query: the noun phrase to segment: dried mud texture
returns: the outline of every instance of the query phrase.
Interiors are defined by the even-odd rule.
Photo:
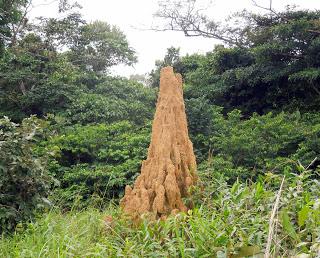
[[[183,202],[182,198],[189,197],[188,188],[195,183],[197,179],[196,172],[196,162],[192,144],[189,138],[182,87],[182,78],[180,74],[175,74],[172,67],[166,67],[161,70],[160,79],[160,88],[155,115],[152,127],[152,136],[147,158],[142,164],[141,173],[135,181],[133,189],[127,185],[125,189],[125,195],[121,201],[120,204],[125,213],[137,220],[141,215],[147,214],[153,218],[165,218],[171,214],[175,214],[181,211],[186,211],[189,207]]]

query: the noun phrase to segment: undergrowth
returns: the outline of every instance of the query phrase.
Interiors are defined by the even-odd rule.
[[[243,257],[248,256],[263,257],[268,236],[269,219],[281,181],[283,177],[273,174],[269,174],[255,183],[250,182],[242,183],[237,181],[232,185],[228,185],[224,179],[213,177],[212,171],[203,171],[201,177],[205,184],[203,189],[199,187],[193,190],[194,208],[186,214],[179,214],[164,221],[150,221],[144,220],[138,225],[132,224],[120,211],[117,204],[110,204],[102,210],[93,207],[82,210],[74,208],[64,214],[58,207],[52,210],[24,228],[18,225],[14,234],[10,236],[3,235],[0,241],[0,251],[1,257]],[[314,258],[320,251],[320,182],[312,177],[308,172],[304,172],[299,175],[287,174],[285,178],[273,234],[271,253],[276,257],[288,257],[300,254],[307,254]]]

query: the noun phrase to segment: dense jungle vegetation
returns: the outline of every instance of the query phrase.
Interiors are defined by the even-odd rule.
[[[109,69],[119,64],[133,65],[138,58],[123,32],[117,27],[101,21],[87,22],[80,13],[78,5],[63,0],[59,1],[59,18],[38,17],[32,24],[27,18],[30,0],[0,0],[0,257],[241,257],[266,255],[277,257],[318,257],[320,253],[320,19],[320,11],[289,8],[278,13],[271,8],[265,14],[246,11],[234,14],[224,27],[190,8],[195,1],[186,1],[186,7],[162,2],[156,15],[168,23],[170,30],[183,31],[186,36],[202,36],[218,39],[222,42],[206,54],[180,55],[178,46],[168,48],[166,57],[157,61],[147,83],[112,75]],[[123,217],[118,205],[126,184],[132,184],[140,171],[141,161],[146,158],[159,81],[159,70],[169,64],[184,77],[184,94],[190,134],[198,162],[199,184],[190,190],[195,207],[186,214],[179,214],[164,221],[144,221],[139,225],[133,225]]]

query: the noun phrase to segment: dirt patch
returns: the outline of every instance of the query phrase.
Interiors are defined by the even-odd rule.
[[[143,214],[148,214],[155,218],[166,218],[167,215],[174,214],[181,211],[186,211],[189,207],[183,202],[182,198],[189,197],[188,188],[195,183],[197,179],[196,170],[196,160],[193,151],[193,147],[188,135],[187,122],[183,97],[182,82],[182,78],[180,74],[175,74],[172,67],[166,67],[161,70],[160,79],[160,88],[155,115],[152,127],[152,136],[147,159],[142,163],[141,174],[137,177],[133,188],[126,186],[125,191],[125,195],[121,201],[120,204],[125,213],[135,218],[139,218]]]

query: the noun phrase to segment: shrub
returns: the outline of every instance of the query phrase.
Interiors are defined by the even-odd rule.
[[[83,94],[72,102],[66,113],[67,117],[69,117],[72,123],[88,124],[89,123],[112,123],[127,120],[135,124],[142,125],[147,121],[151,119],[153,115],[155,103],[155,91],[140,84],[123,78],[111,77],[105,77],[102,82],[88,92]]]
[[[0,240],[0,251],[4,257],[26,256],[31,257],[168,257],[251,257],[262,257],[265,251],[268,235],[268,226],[273,206],[283,176],[269,175],[255,183],[244,183],[237,181],[231,185],[227,184],[223,177],[219,178],[210,170],[200,170],[199,174],[201,181],[205,183],[205,191],[195,191],[193,198],[197,203],[194,208],[186,213],[180,213],[175,216],[169,216],[166,220],[150,221],[145,220],[139,225],[135,225],[122,214],[118,206],[109,205],[107,209],[102,212],[92,208],[77,211],[63,212],[59,210],[53,210],[33,223],[29,224],[27,230],[17,233],[12,237],[6,237]],[[319,181],[309,179],[306,173],[285,178],[280,201],[278,217],[275,221],[271,257],[317,257],[319,250],[320,202]]]
[[[33,150],[35,143],[44,135],[44,122],[33,117],[27,118],[22,121],[21,125],[15,124],[6,117],[0,120],[0,154],[1,158],[0,163],[0,231],[12,230],[17,223],[29,220],[33,217],[36,209],[44,207],[49,202],[46,198],[49,192],[51,182],[51,177],[47,174],[46,167],[46,158],[37,156]]]
[[[90,125],[75,125],[67,129],[62,133],[54,137],[49,141],[41,144],[56,154],[55,159],[50,162],[50,171],[54,175],[61,181],[61,188],[57,192],[60,199],[67,206],[72,203],[77,198],[81,198],[85,207],[90,197],[94,195],[106,199],[119,197],[124,189],[125,185],[131,183],[139,172],[141,161],[146,158],[148,143],[149,145],[150,127],[137,127],[127,121],[108,125],[104,124]]]
[[[222,109],[208,104],[197,99],[192,99],[187,102],[189,117],[189,127],[193,142],[197,153],[198,161],[208,161],[207,165],[220,173],[224,174],[233,181],[238,177],[243,179],[254,178],[261,174],[271,171],[275,173],[282,173],[284,167],[290,164],[293,170],[297,170],[295,164],[300,162],[306,167],[315,157],[319,158],[320,152],[320,130],[319,115],[315,114],[306,114],[302,115],[298,112],[290,114],[286,113],[259,115],[255,114],[248,119],[243,119],[241,112],[238,110],[234,110],[225,116],[222,113]],[[200,130],[197,130],[197,125],[199,125]]]

